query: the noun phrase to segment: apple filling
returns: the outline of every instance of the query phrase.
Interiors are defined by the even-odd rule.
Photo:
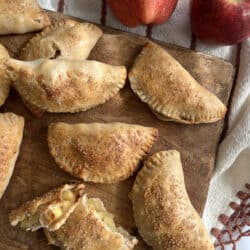
[[[117,229],[113,219],[113,215],[111,213],[107,212],[102,201],[100,199],[96,198],[88,198],[85,196],[84,198],[87,200],[83,200],[83,204],[90,210],[94,212],[95,217],[100,221],[109,229],[114,232],[118,230]]]
[[[51,203],[47,204],[42,204],[37,208],[35,213],[33,214],[28,213],[25,217],[20,223],[20,227],[27,230],[31,230],[33,231],[38,229],[42,227],[48,227],[55,225],[58,221],[62,220],[75,204],[75,197],[74,193],[70,190],[66,190],[62,192],[60,201],[57,200]]]
[[[137,243],[138,242],[136,238],[130,235],[126,230],[121,227],[118,227],[115,225],[114,218],[113,214],[109,213],[104,206],[103,202],[100,199],[96,198],[87,198],[87,196],[84,196],[82,201],[83,207],[84,205],[87,209],[92,211],[97,219],[104,225],[106,229],[110,230],[115,233],[122,235],[124,242],[124,249],[132,249]]]
[[[20,227],[23,229],[30,230],[32,228],[38,228],[40,227],[39,216],[38,214],[34,214],[34,215],[27,214],[23,221],[20,222]]]

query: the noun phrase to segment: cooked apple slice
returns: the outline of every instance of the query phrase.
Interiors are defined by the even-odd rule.
[[[85,195],[80,203],[69,217],[64,225],[59,230],[52,232],[45,229],[45,234],[49,243],[65,249],[77,249],[110,250],[132,250],[138,241],[125,230],[121,227],[117,227],[113,219],[113,215],[106,210],[102,201],[97,198],[89,198]]]
[[[78,204],[83,194],[84,188],[84,184],[74,184],[70,185],[66,184],[64,186],[54,189],[47,193],[33,200],[26,203],[16,210],[12,211],[9,216],[10,222],[13,227],[18,225],[23,229],[27,231],[35,231],[41,228],[47,228],[50,232],[58,229],[62,226]]]

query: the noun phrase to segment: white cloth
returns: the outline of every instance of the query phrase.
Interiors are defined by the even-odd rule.
[[[231,215],[232,211],[228,205],[231,201],[237,201],[236,195],[239,190],[244,190],[244,186],[247,182],[250,183],[250,39],[242,44],[240,68],[229,119],[229,130],[224,140],[219,147],[215,172],[213,176],[204,213],[203,219],[209,231],[213,227],[222,227],[218,220],[218,215],[223,214]],[[161,25],[155,26],[152,32],[153,38],[189,48],[191,40],[191,35],[189,23],[189,11],[190,1],[184,1],[180,0],[174,13],[170,20],[166,23]],[[65,0],[65,4],[64,13],[73,16],[94,22],[100,23],[102,0]],[[202,52],[211,54],[225,59],[231,61],[234,65],[236,54],[236,46],[215,46],[207,45],[197,40],[196,50]],[[146,35],[146,28],[142,26],[133,29],[129,29],[116,20],[108,8],[106,20],[106,25],[123,30],[137,33],[142,35]],[[39,0],[42,7],[56,11],[58,0]],[[241,245],[240,249],[248,249]],[[240,242],[245,242],[245,239]]]
[[[231,215],[233,211],[228,205],[232,200],[240,204],[240,200],[235,197],[236,193],[241,190],[245,190],[245,184],[250,182],[250,56],[250,39],[242,44],[241,59],[240,64],[239,73],[233,98],[232,107],[230,111],[229,124],[229,130],[226,137],[220,145],[217,157],[215,171],[210,186],[208,197],[203,216],[204,221],[208,228],[216,227],[221,229],[223,226],[218,220],[218,215],[221,214]],[[250,240],[247,242],[246,249],[249,249]],[[239,243],[245,242],[245,239]],[[245,249],[243,247],[236,249]]]

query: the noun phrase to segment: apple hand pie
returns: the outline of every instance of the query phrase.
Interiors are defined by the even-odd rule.
[[[6,72],[5,63],[5,59],[9,58],[9,56],[8,52],[5,48],[5,47],[0,44],[0,106],[2,106],[5,102],[9,94],[9,93],[11,82],[6,75],[5,70]]]
[[[41,58],[50,58],[52,59],[57,57],[77,59],[82,60],[87,58],[90,52],[97,42],[102,35],[102,31],[96,26],[90,23],[80,23],[75,21],[69,20],[65,20],[47,28],[40,33],[34,36],[28,43],[21,53],[19,57],[22,60],[29,61]]]
[[[12,113],[1,113],[0,116],[0,200],[7,187],[13,172],[16,160],[18,156],[21,142],[22,141],[24,125],[24,118],[16,115]]]
[[[63,249],[68,249],[77,250],[81,249],[92,250],[132,250],[138,241],[121,227],[116,226],[113,220],[113,215],[106,210],[102,201],[97,198],[89,198],[85,195],[80,203],[66,221],[66,222],[58,231],[51,232],[45,229],[44,231],[49,243],[57,246]]]
[[[137,58],[129,75],[129,78],[132,90],[138,95],[141,100],[149,105],[149,106],[159,119],[187,124],[209,123],[217,121],[223,118],[226,112],[226,106],[213,94],[199,84],[173,57],[166,52],[166,50],[155,44],[151,43],[147,43]]]
[[[39,6],[36,0],[0,0],[0,35],[9,34],[21,34],[38,30],[40,30],[49,25],[50,23],[49,17],[47,15]]]
[[[156,140],[158,133],[157,129],[143,126],[123,123],[112,123],[104,124],[100,123],[80,124],[76,124],[72,125],[64,123],[56,123],[50,125],[48,131],[48,143],[50,151],[56,162],[62,169],[69,173],[86,181],[105,183],[113,183],[124,180],[133,174],[142,159],[149,151]]]
[[[52,190],[49,192],[31,201],[27,202],[18,209],[11,212],[9,216],[10,222],[12,226],[20,225],[21,228],[27,231],[35,231],[41,228],[47,228],[50,232],[59,229],[65,222],[69,216],[74,210],[79,203],[82,197],[84,189],[84,184],[74,184],[70,185],[66,184],[66,185],[60,187]]]
[[[43,59],[27,62],[11,59],[9,59],[7,63],[7,72],[12,80],[14,81],[14,86],[24,101],[24,102],[47,112],[68,112],[72,113],[81,111],[85,111],[104,103],[113,97],[125,85],[127,73],[125,67],[121,66],[115,66],[109,65],[95,61],[81,60],[57,59],[53,60]]]
[[[146,161],[141,171],[137,175],[132,191],[131,196],[133,207],[135,221],[141,236],[153,249],[189,250],[215,250],[201,219],[196,211],[193,207],[190,201],[185,187],[183,171],[179,152],[172,150],[169,151],[162,151],[155,154]]]

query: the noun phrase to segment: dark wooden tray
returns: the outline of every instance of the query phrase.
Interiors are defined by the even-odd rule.
[[[110,101],[89,111],[75,114],[51,114],[47,113],[41,118],[36,118],[30,114],[23,104],[16,92],[12,91],[5,105],[0,110],[2,112],[11,111],[24,116],[26,121],[24,135],[20,153],[13,176],[6,192],[0,202],[0,249],[55,249],[48,245],[42,231],[32,233],[11,227],[8,221],[8,215],[11,210],[16,208],[24,202],[44,193],[52,188],[64,183],[79,181],[60,170],[55,163],[49,153],[46,138],[48,125],[52,122],[62,121],[71,123],[84,122],[112,122],[116,121],[141,124],[147,126],[153,126],[159,128],[159,138],[151,153],[161,150],[175,149],[180,151],[185,174],[186,185],[191,201],[200,214],[203,210],[211,175],[213,171],[217,146],[222,130],[224,120],[213,124],[188,126],[170,122],[164,122],[157,119],[152,113],[146,104],[142,103],[132,91],[127,83],[126,87]],[[234,69],[230,63],[218,58],[171,45],[165,44],[159,43],[169,51],[201,84],[214,93],[227,105],[233,81]],[[107,63],[119,65],[126,65],[128,70],[147,39],[136,35],[102,27],[106,33],[93,50],[89,58]],[[133,177],[121,183],[110,185],[86,184],[86,189],[90,196],[100,197],[111,212],[115,214],[115,220],[134,235],[138,235],[134,221],[130,201],[128,197],[134,179]],[[12,56],[16,56],[24,44],[35,34],[0,37],[0,42],[6,46]],[[64,18],[61,14],[56,13],[50,14],[52,21]],[[147,249],[146,244],[141,240],[136,249]]]

